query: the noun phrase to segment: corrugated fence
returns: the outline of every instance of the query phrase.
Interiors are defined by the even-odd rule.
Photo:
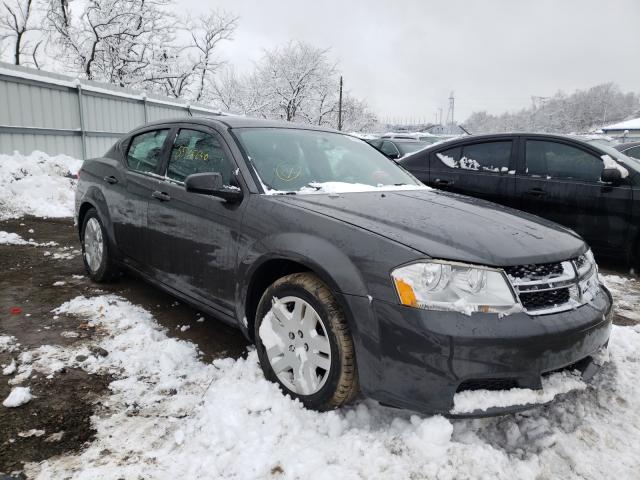
[[[221,113],[205,105],[189,104],[173,98],[150,95],[102,83],[80,80],[67,76],[20,67],[0,62],[0,153],[12,154],[15,150],[26,155],[37,149],[52,155],[62,153],[81,159],[102,155],[121,135],[146,122],[185,116],[213,116]]]

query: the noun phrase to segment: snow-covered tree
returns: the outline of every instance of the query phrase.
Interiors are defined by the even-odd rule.
[[[640,116],[640,96],[633,93],[623,93],[618,86],[612,83],[606,83],[584,90],[578,90],[569,96],[560,90],[552,97],[536,101],[532,107],[515,112],[510,112],[499,115],[493,115],[483,111],[473,113],[464,124],[467,129],[474,133],[516,131],[535,131],[568,133],[573,132],[583,132],[600,127],[608,123],[616,122],[631,116]]]
[[[16,65],[25,64],[32,64],[38,67],[37,56],[38,51],[42,43],[42,39],[37,25],[36,0],[4,0],[0,6],[0,45],[4,46],[3,50],[11,50],[11,62]]]
[[[47,15],[51,41],[54,47],[61,47],[70,64],[71,70],[79,70],[87,79],[104,81],[124,86],[131,86],[144,82],[147,74],[162,58],[159,52],[159,46],[171,42],[173,35],[173,24],[165,9],[170,0],[90,0],[73,8],[66,0],[50,0],[49,10]]]

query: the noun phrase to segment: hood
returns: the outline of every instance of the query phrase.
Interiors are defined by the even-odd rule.
[[[494,266],[502,266],[554,262],[576,257],[585,251],[587,247],[579,236],[569,229],[532,215],[475,198],[433,190],[401,190],[397,191],[344,193],[339,195],[314,194],[277,196],[273,199],[331,217],[382,236],[411,248],[431,258],[457,261]]]

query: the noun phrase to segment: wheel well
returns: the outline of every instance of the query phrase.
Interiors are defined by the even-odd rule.
[[[89,209],[94,208],[92,204],[88,202],[84,202],[81,206],[78,213],[78,234],[81,235],[82,227],[85,215]]]
[[[290,274],[311,271],[311,269],[304,265],[294,261],[283,259],[275,259],[264,262],[254,273],[247,291],[247,297],[245,303],[245,314],[247,321],[248,334],[253,342],[254,338],[254,328],[255,316],[258,304],[265,290],[274,282],[280,278]]]

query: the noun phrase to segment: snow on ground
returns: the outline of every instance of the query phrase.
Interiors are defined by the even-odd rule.
[[[635,277],[627,276],[622,276],[614,274],[604,274],[600,273],[600,280],[608,287],[615,299],[614,306],[616,313],[622,316],[640,323],[640,283]]]
[[[220,359],[208,364],[201,361],[194,343],[168,337],[149,312],[115,295],[90,298],[78,297],[66,303],[54,313],[79,315],[106,332],[99,345],[110,353],[104,357],[92,354],[86,345],[68,351],[60,347],[46,347],[19,355],[19,368],[50,372],[48,357],[59,363],[72,362],[89,372],[108,372],[116,377],[92,420],[98,437],[81,452],[26,466],[29,477],[44,478],[227,478],[248,479],[281,478],[328,479],[422,478],[587,479],[616,478],[620,480],[637,478],[640,461],[640,327],[614,327],[610,346],[611,360],[584,390],[572,392],[552,403],[524,413],[488,419],[450,420],[440,416],[426,417],[382,407],[368,400],[338,411],[319,413],[304,409],[300,403],[284,396],[276,386],[264,379],[253,350],[243,359]],[[79,351],[86,352],[81,363],[75,360]]]
[[[14,387],[7,398],[3,402],[3,406],[9,408],[15,408],[27,403],[33,398],[30,392],[30,387]]]
[[[17,152],[13,155],[0,155],[0,220],[19,217],[26,214],[44,217],[73,217],[74,205],[75,177],[83,162],[65,155],[50,156],[44,153],[36,151],[28,155],[22,155]]]

